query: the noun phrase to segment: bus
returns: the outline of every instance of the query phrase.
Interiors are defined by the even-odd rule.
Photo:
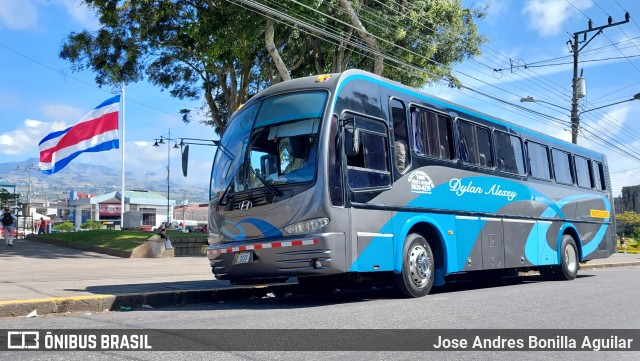
[[[605,155],[433,96],[361,70],[302,78],[280,83],[261,91],[232,115],[214,157],[210,187],[208,256],[215,278],[237,283],[266,282],[296,277],[301,285],[324,285],[339,281],[383,280],[392,283],[404,297],[419,297],[428,294],[432,287],[444,284],[446,275],[471,272],[537,270],[547,280],[573,280],[581,262],[610,256],[616,247],[613,200]]]

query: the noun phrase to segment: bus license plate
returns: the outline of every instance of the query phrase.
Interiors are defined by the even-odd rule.
[[[236,253],[233,263],[234,264],[241,264],[248,263],[251,259],[251,252],[238,252],[240,253]]]

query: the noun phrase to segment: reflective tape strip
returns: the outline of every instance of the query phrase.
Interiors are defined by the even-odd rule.
[[[240,246],[223,248],[215,249],[208,249],[207,252],[210,255],[214,255],[226,253],[231,253],[252,250],[273,248],[277,248],[297,246],[314,245],[319,243],[317,239],[313,239],[311,240],[280,241],[268,243]]]

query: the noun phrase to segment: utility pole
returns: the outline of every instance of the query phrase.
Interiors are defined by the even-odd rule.
[[[590,42],[606,28],[630,22],[630,15],[627,11],[625,14],[625,21],[613,23],[613,20],[611,16],[608,17],[608,25],[593,28],[593,22],[590,18],[588,23],[589,29],[577,32],[574,33],[574,39],[568,42],[571,46],[574,60],[573,73],[573,91],[571,113],[572,143],[577,144],[577,140],[579,129],[578,96],[578,62],[579,52]],[[594,31],[598,31],[588,41],[587,39],[587,34]],[[580,43],[578,38],[580,34],[584,36],[583,41],[582,40],[583,45],[579,47]]]

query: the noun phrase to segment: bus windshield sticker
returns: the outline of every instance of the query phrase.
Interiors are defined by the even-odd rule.
[[[434,184],[430,177],[426,173],[422,171],[417,170],[410,173],[408,180],[411,185],[411,193],[427,194],[431,194],[432,189],[434,188]]]

